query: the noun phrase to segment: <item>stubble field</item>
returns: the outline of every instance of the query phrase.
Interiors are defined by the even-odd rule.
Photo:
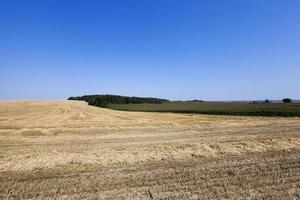
[[[89,106],[85,102],[73,101],[0,101],[0,199],[300,199],[300,118],[245,117],[160,113],[126,112],[112,110]]]

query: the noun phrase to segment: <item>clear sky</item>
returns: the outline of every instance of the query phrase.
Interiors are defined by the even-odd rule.
[[[112,94],[161,97],[175,100],[184,99],[226,100],[281,99],[285,97],[300,99],[300,0],[155,0],[68,0],[18,0],[0,0],[0,99],[64,99],[70,96],[89,94]]]

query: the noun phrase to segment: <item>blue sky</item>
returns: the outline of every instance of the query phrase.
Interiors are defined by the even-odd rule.
[[[175,99],[232,100],[273,99],[281,99],[285,97],[300,99],[300,1],[296,0],[150,0],[102,0],[96,1],[36,0],[0,0],[0,99],[64,99],[70,96],[89,94],[112,94],[161,97]]]

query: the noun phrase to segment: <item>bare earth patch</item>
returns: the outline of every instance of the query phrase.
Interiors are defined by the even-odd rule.
[[[84,102],[74,101],[0,101],[0,199],[14,198],[21,199],[52,198],[63,199],[300,199],[300,118],[277,118],[172,114],[162,113],[124,112],[88,106]]]

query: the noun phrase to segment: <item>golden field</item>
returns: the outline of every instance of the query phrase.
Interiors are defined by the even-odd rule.
[[[75,101],[0,101],[0,199],[300,199],[300,118],[247,117],[135,112],[118,111],[90,106],[83,102]]]

